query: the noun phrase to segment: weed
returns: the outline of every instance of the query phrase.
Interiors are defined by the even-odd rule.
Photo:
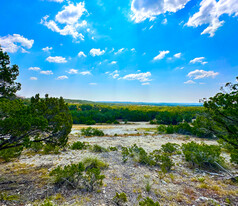
[[[72,150],[80,150],[85,149],[89,146],[84,142],[83,142],[77,141],[79,142],[74,142],[72,146],[71,147]]]
[[[128,202],[127,197],[125,193],[120,193],[120,194],[116,192],[116,194],[113,198],[113,202],[117,205],[119,206],[122,205],[122,204],[127,202],[127,200]]]
[[[153,200],[148,197],[147,197],[138,203],[140,204],[138,205],[143,206],[159,206],[161,205],[157,202],[154,202]]]
[[[94,144],[91,150],[93,152],[98,153],[107,152],[109,151],[105,148],[99,145],[95,144],[95,146]]]

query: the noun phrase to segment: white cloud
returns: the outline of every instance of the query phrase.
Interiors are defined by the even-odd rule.
[[[84,71],[79,73],[82,75],[91,75],[91,72],[89,71]]]
[[[69,24],[71,25],[77,23],[78,21],[85,12],[87,12],[87,10],[85,8],[85,3],[83,2],[79,2],[79,3],[75,5],[73,4],[69,4],[69,5],[64,7],[64,10],[60,11],[55,17],[55,20],[60,23],[63,24]]]
[[[185,68],[183,67],[176,67],[175,70],[183,70]]]
[[[154,61],[163,59],[165,56],[165,55],[169,53],[169,51],[160,51],[159,55],[158,55],[152,59],[154,60]]]
[[[131,51],[134,52],[136,51],[135,48],[132,48]]]
[[[39,71],[42,70],[38,67],[31,67],[27,69],[30,70],[35,71]]]
[[[46,46],[48,47],[43,48],[41,49],[45,52],[48,52],[54,48],[50,47]]]
[[[224,14],[228,14],[229,16],[233,15],[233,17],[238,16],[238,5],[237,0],[203,0],[202,2],[201,0],[199,11],[189,18],[188,22],[186,24],[187,26],[196,27],[200,26],[204,24],[208,24],[208,26],[206,29],[205,28],[201,34],[210,34],[210,37],[213,37],[218,28],[222,26],[224,24],[224,20],[220,21],[220,17]]]
[[[106,74],[107,74],[113,78],[113,79],[117,79],[119,76],[119,72],[120,71],[116,70],[114,71],[110,73],[111,72],[106,72]]]
[[[122,76],[122,79],[129,80],[140,80],[138,81],[143,82],[152,81],[148,78],[151,77],[151,73],[149,72],[147,72],[145,73],[129,74],[124,76],[123,78]]]
[[[185,7],[185,5],[191,0],[152,0],[154,1],[148,0],[133,0],[131,4],[131,9],[133,13],[132,17],[131,15],[132,20],[136,22],[137,23],[141,22],[147,19],[153,21],[157,15],[163,14],[167,12],[174,12],[174,13],[181,9]]]
[[[117,64],[117,61],[113,61],[109,64]]]
[[[9,35],[2,37],[0,37],[0,44],[4,52],[14,53],[21,49],[21,52],[25,53],[27,52],[24,48],[31,49],[34,43],[34,40],[30,40],[18,34],[12,34],[14,35]]]
[[[85,53],[82,51],[81,50],[78,54],[78,57],[86,57]]]
[[[53,2],[62,3],[64,0],[48,0],[46,1]]]
[[[190,60],[190,63],[195,64],[196,63],[200,63],[204,65],[205,64],[209,62],[202,61],[206,58],[204,57],[196,57],[198,58],[194,58],[193,60]]]
[[[71,70],[67,71],[67,73],[72,74],[77,74],[78,72],[78,70],[74,69],[69,69]]]
[[[54,57],[50,56],[46,59],[48,62],[59,63],[66,63],[67,61],[64,57],[60,56],[56,56]]]
[[[122,48],[120,49],[116,52],[114,54],[116,55],[122,53],[125,49],[126,48]]]
[[[165,24],[163,25],[167,24],[168,20],[167,22],[167,18],[165,18],[162,22],[162,24]]]
[[[150,85],[150,83],[148,82],[144,82],[146,83],[142,83],[141,85]]]
[[[57,80],[61,80],[68,79],[68,77],[64,75],[62,76],[57,77]]]
[[[96,86],[98,84],[96,83],[89,83],[89,85]]]
[[[30,77],[30,80],[37,80],[39,78],[35,77]]]
[[[211,77],[214,78],[219,74],[218,72],[210,71],[199,70],[195,70],[189,73],[188,74],[187,76],[194,79],[199,79]]]
[[[181,53],[177,53],[175,54],[174,55],[175,58],[180,58],[181,57]]]
[[[41,20],[41,24],[45,25],[47,28],[62,35],[70,35],[75,39],[79,39],[84,40],[84,36],[83,34],[78,32],[78,30],[86,27],[88,22],[84,20],[79,23],[80,18],[83,14],[87,13],[84,2],[79,2],[79,3],[75,5],[70,3],[69,4],[68,6],[64,6],[62,11],[58,12],[58,13],[55,17],[55,21],[53,20],[46,20],[50,17],[48,15],[42,18]],[[62,26],[60,26],[55,22],[57,22],[62,25],[64,25],[63,28],[59,28]]]
[[[197,83],[192,80],[187,80],[189,81],[184,82],[184,84],[195,84]]]
[[[54,74],[53,73],[51,70],[47,70],[45,71],[40,71],[41,74],[50,75]]]
[[[105,52],[105,50],[100,51],[102,50],[99,49],[96,49],[94,48],[90,50],[91,57],[92,55],[93,57],[103,55]]]

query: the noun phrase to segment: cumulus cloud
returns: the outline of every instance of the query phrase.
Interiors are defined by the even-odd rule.
[[[177,53],[175,54],[174,55],[175,58],[180,58],[181,57],[181,53]]]
[[[82,75],[91,75],[91,72],[89,71],[84,71],[79,73]]]
[[[117,52],[113,53],[116,55],[117,55],[121,53],[126,49],[124,48],[119,49]]]
[[[46,59],[48,62],[59,63],[66,63],[67,61],[64,57],[60,56],[56,56],[54,57],[50,56]]]
[[[224,24],[224,20],[221,21],[220,18],[223,14],[228,14],[229,16],[233,15],[234,16],[238,16],[238,5],[237,0],[203,0],[202,2],[201,0],[199,11],[189,18],[188,23],[187,21],[186,25],[192,27],[196,27],[200,26],[204,24],[208,24],[208,26],[206,29],[205,28],[201,34],[209,34],[211,38],[212,37],[214,36],[216,31],[220,27]]]
[[[195,84],[197,83],[192,80],[187,80],[189,81],[184,82],[184,84]]]
[[[54,73],[50,70],[45,70],[47,71],[40,71],[41,74],[48,75],[52,75]]]
[[[86,57],[85,53],[82,51],[81,50],[78,54],[78,57]]]
[[[30,80],[37,80],[39,78],[35,77],[30,77]]]
[[[105,50],[102,50],[93,48],[93,49],[90,50],[90,55],[94,57],[97,56],[103,55],[105,52]]]
[[[78,72],[79,71],[75,69],[71,69],[68,71],[66,71],[70,74],[77,74]]]
[[[41,20],[41,24],[45,25],[47,28],[62,35],[67,36],[65,35],[70,35],[75,39],[79,39],[83,41],[84,40],[84,36],[83,34],[78,32],[78,30],[83,28],[87,26],[87,21],[84,20],[79,23],[80,18],[83,14],[87,13],[84,2],[79,2],[79,3],[75,5],[71,3],[70,2],[68,6],[63,7],[64,9],[58,13],[55,17],[55,22],[54,20],[50,20],[48,21],[49,16],[48,15],[42,18]],[[61,24],[60,26],[57,24]]]
[[[191,60],[190,59],[190,63],[195,64],[196,63],[200,63],[204,65],[205,64],[209,62],[203,61],[204,59],[205,61],[205,57],[198,57],[196,58],[195,58]]]
[[[116,64],[117,64],[117,61],[113,61],[109,64],[113,64],[111,65]]]
[[[169,53],[169,51],[160,51],[159,55],[155,56],[153,59],[154,61],[163,59],[165,56],[165,55]]]
[[[48,47],[43,48],[41,49],[45,52],[48,52],[54,48],[50,47],[46,46]]]
[[[209,77],[214,78],[220,73],[212,71],[197,70],[193,70],[195,71],[191,71],[190,74],[189,72],[187,76],[194,79],[198,79],[207,78]]]
[[[69,78],[65,75],[61,76],[58,76],[56,79],[58,80],[62,80],[67,79]]]
[[[18,51],[20,49],[22,53],[26,53],[27,51],[24,49],[31,49],[34,43],[34,40],[30,40],[18,34],[12,34],[14,35],[9,35],[2,37],[0,37],[0,44],[4,52],[14,53]]]
[[[30,70],[35,71],[39,71],[42,70],[38,67],[31,67],[27,69]]]
[[[122,76],[122,79],[129,80],[139,80],[140,82],[144,82],[151,81],[151,79],[148,79],[151,77],[151,73],[149,72],[144,73],[130,74],[124,76],[123,78]]]
[[[163,14],[167,12],[174,12],[174,13],[181,9],[185,7],[185,5],[191,0],[133,0],[131,4],[131,10],[133,13],[133,15],[131,17],[134,22],[139,23],[147,19],[153,21],[157,15]]]

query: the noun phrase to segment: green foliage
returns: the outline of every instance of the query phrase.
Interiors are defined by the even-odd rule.
[[[72,150],[82,150],[87,148],[88,146],[89,145],[84,142],[77,141],[76,143],[75,141],[71,147]]]
[[[115,124],[120,124],[120,122],[116,120],[112,123]]]
[[[60,150],[59,146],[55,145],[56,144],[52,144],[48,143],[50,144],[45,144],[45,146],[43,148],[43,154],[59,154],[60,153],[59,149]]]
[[[101,175],[101,170],[97,168],[91,168],[86,170],[86,174],[83,179],[84,179],[84,186],[85,186],[87,191],[92,191],[98,186],[102,186],[103,184],[102,182],[105,177],[104,175]]]
[[[53,204],[54,203],[50,201],[50,200],[46,200],[39,206],[56,206]]]
[[[60,146],[64,146],[67,142],[68,138],[68,134],[70,133],[72,125],[72,118],[70,114],[69,110],[67,106],[64,102],[63,98],[49,98],[47,94],[44,99],[40,99],[39,95],[35,95],[37,96],[31,98],[29,105],[25,105],[22,100],[16,100],[0,99],[0,134],[1,138],[0,145],[0,150],[7,148],[10,148],[22,145],[27,147],[33,142],[38,142],[40,141]]]
[[[17,78],[19,74],[19,67],[16,65],[10,66],[10,59],[9,55],[5,52],[3,52],[1,46],[0,47],[0,98],[11,98],[15,97],[15,93],[22,88],[20,83],[15,83],[15,81]]]
[[[11,148],[0,150],[0,158],[7,162],[11,161],[11,160],[16,158],[20,156],[23,149],[23,147],[21,146],[16,146],[18,147]]]
[[[119,194],[119,193],[116,192],[116,194],[113,198],[113,202],[117,205],[119,206],[122,205],[122,204],[127,202],[128,201],[127,198],[126,194],[124,192]]]
[[[198,144],[192,141],[192,142],[185,144],[182,145],[182,149],[183,153],[185,156],[185,160],[191,163],[192,163],[192,165],[196,167],[209,168],[217,168],[217,163],[220,164],[224,163],[223,162],[222,158],[220,156],[221,152],[221,148],[219,146],[215,145],[207,145],[203,143],[202,144]]]
[[[157,202],[154,202],[153,200],[148,197],[147,196],[144,200],[143,198],[143,201],[140,201],[139,204],[141,206],[159,206],[161,205]]]
[[[209,99],[203,99],[205,110],[205,114],[202,121],[200,123],[200,127],[216,136],[216,137],[225,141],[234,147],[234,149],[238,150],[238,93],[238,83],[233,84],[231,83],[227,83],[224,88],[221,88],[221,92],[217,93],[214,97],[210,97]],[[235,78],[238,80],[238,77]]]
[[[103,131],[96,128],[88,127],[89,128],[84,129],[86,128],[81,129],[81,131],[82,135],[90,137],[91,136],[104,136],[104,135]]]
[[[108,168],[109,165],[105,162],[101,160],[96,157],[88,157],[84,159],[83,158],[83,163],[85,167],[85,171],[86,170],[94,168],[100,169],[102,170]]]
[[[95,144],[95,146],[94,144],[91,150],[93,152],[98,153],[107,152],[109,151],[105,148],[99,145]]]
[[[230,151],[230,157],[231,157],[230,161],[236,164],[238,164],[238,150],[234,149]]]
[[[166,153],[171,153],[171,154],[176,152],[178,150],[179,146],[178,144],[174,143],[167,143],[161,146],[162,147],[162,151]]]
[[[116,147],[109,147],[109,150],[112,151],[118,151],[118,148]]]
[[[19,200],[20,199],[19,195],[9,195],[6,193],[4,193],[0,192],[0,201],[12,201]]]
[[[96,123],[96,121],[92,120],[87,120],[85,124],[88,125],[95,125]]]
[[[59,166],[55,169],[51,171],[49,175],[54,177],[54,183],[55,183],[60,186],[66,185],[65,186],[73,188],[76,188],[80,179],[82,178],[83,172],[85,169],[83,163],[79,162],[81,163],[68,165],[63,168],[62,168]]]
[[[151,190],[152,185],[151,185],[149,180],[146,180],[146,184],[145,187],[147,193],[148,191],[148,194]]]
[[[32,142],[30,143],[30,147],[34,152],[38,152],[43,149],[44,146],[42,142]]]
[[[122,147],[122,158],[123,162],[126,162],[130,156],[134,161],[139,163],[143,165],[152,166],[159,166],[164,173],[167,172],[169,172],[174,164],[172,160],[170,158],[168,154],[169,153],[162,153],[161,155],[161,151],[157,150],[154,150],[152,153],[148,154],[143,148],[139,147],[135,144],[134,145],[128,148],[126,147]]]
[[[174,132],[174,127],[172,125],[168,125],[166,128],[166,134],[173,134]]]
[[[159,134],[167,133],[166,132],[166,126],[162,125],[161,125],[157,127],[157,130]]]

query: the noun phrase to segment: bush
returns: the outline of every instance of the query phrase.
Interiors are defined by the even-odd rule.
[[[86,149],[88,146],[89,145],[84,142],[77,141],[76,143],[75,141],[71,147],[72,150],[79,150]]]
[[[166,126],[162,125],[161,125],[157,127],[157,130],[159,134],[167,133],[166,132]]]
[[[102,182],[105,177],[104,175],[101,175],[101,170],[97,168],[91,168],[86,171],[86,174],[83,179],[84,179],[84,186],[85,186],[87,191],[92,191],[98,186],[102,186],[103,184]]]
[[[139,202],[139,205],[142,206],[159,206],[161,205],[157,202],[154,202],[153,200],[148,197],[146,198],[142,201]]]
[[[0,150],[0,158],[7,162],[11,161],[11,160],[16,158],[20,156],[23,149],[23,146],[17,146],[19,147],[15,147],[6,149]]]
[[[116,120],[112,123],[115,124],[120,124],[120,122]]]
[[[170,153],[171,154],[177,151],[179,147],[179,145],[175,143],[167,143],[161,146],[162,147],[162,151],[166,153]]]
[[[166,134],[173,134],[174,132],[174,127],[172,125],[168,125],[166,128]]]
[[[109,150],[112,151],[118,151],[118,148],[116,147],[109,147]]]
[[[95,128],[89,127],[88,128],[84,129],[86,128],[81,129],[81,131],[82,135],[87,136],[104,136],[104,135],[103,131]]]
[[[192,163],[193,167],[200,167],[205,168],[209,167],[212,168],[216,168],[219,166],[216,164],[221,164],[223,163],[223,159],[220,156],[221,152],[221,148],[219,146],[215,145],[207,145],[203,143],[202,144],[198,144],[194,142],[189,142],[191,143],[183,144],[182,146],[182,150],[185,156],[185,160],[191,163]]]
[[[35,152],[39,152],[41,149],[42,151],[42,149],[44,146],[45,145],[41,142],[31,142],[30,144],[30,148]]]
[[[108,152],[109,151],[105,148],[99,145],[95,144],[95,146],[94,144],[91,150],[93,152],[100,153],[104,152]]]
[[[93,160],[86,159],[84,160],[85,164],[81,162],[77,164],[73,164],[65,166],[62,168],[59,166],[55,169],[50,172],[50,176],[53,176],[54,180],[54,183],[58,185],[59,186],[67,186],[67,187],[76,189],[77,188],[84,188],[88,191],[93,191],[97,186],[101,186],[102,184],[102,180],[106,177],[103,175],[101,175],[101,171],[99,167],[100,164],[102,167],[102,162],[97,161]],[[105,162],[103,167],[107,167]]]
[[[51,171],[49,175],[54,177],[54,183],[55,183],[60,186],[64,185],[67,186],[74,188],[78,187],[77,186],[77,184],[82,177],[83,173],[83,172],[85,169],[84,165],[81,162],[76,165],[76,164],[67,165],[62,168],[59,166],[55,169]]]
[[[103,169],[108,168],[108,164],[104,162],[96,157],[88,157],[83,160],[84,167],[85,165],[85,170],[86,170],[94,168]]]
[[[59,146],[57,146],[53,144],[45,144],[44,148],[43,149],[43,154],[59,154],[60,153],[59,150],[60,149]]]
[[[126,194],[124,192],[119,194],[119,193],[116,192],[116,194],[113,198],[113,202],[117,205],[119,206],[122,205],[122,204],[127,202],[128,201],[127,198]]]

